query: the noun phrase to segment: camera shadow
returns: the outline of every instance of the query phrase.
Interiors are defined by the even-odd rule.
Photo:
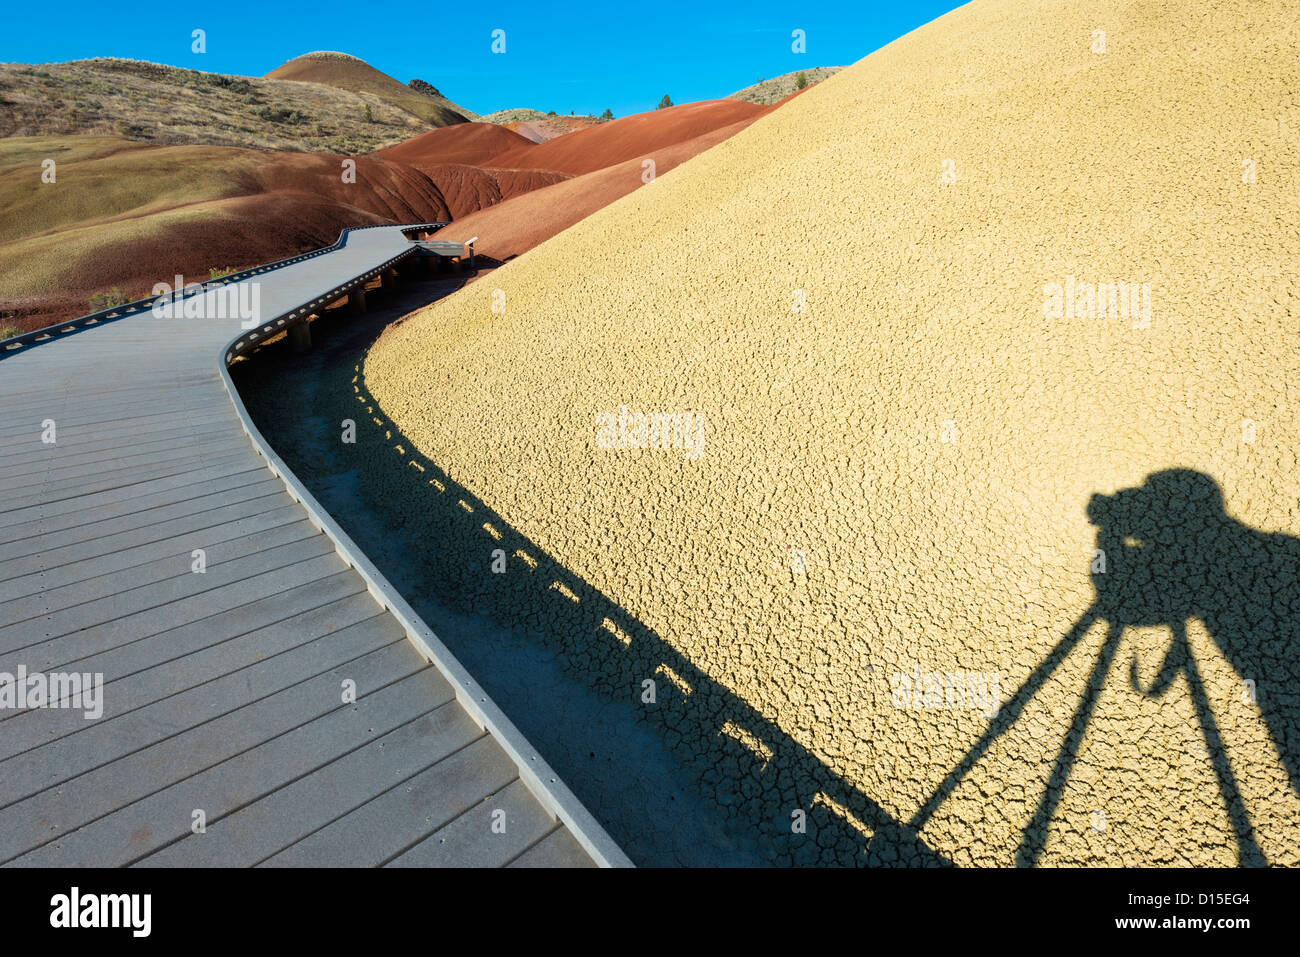
[[[908,824],[920,830],[999,736],[1015,724],[1025,707],[1095,623],[1105,620],[1108,630],[1034,816],[1024,830],[1016,862],[1027,867],[1038,863],[1055,809],[1059,804],[1125,627],[1169,627],[1172,640],[1152,685],[1143,688],[1133,659],[1128,680],[1136,692],[1154,698],[1165,695],[1178,677],[1184,676],[1236,839],[1240,863],[1249,867],[1267,864],[1255,837],[1196,658],[1187,642],[1187,621],[1200,621],[1259,709],[1293,790],[1300,791],[1300,697],[1290,677],[1300,651],[1300,538],[1255,529],[1228,514],[1221,489],[1210,476],[1191,469],[1171,469],[1150,474],[1140,486],[1090,498],[1087,517],[1098,528],[1097,548],[1091,568],[1095,600],[999,712],[998,716]]]
[[[1089,518],[1099,527],[1098,546],[1108,558],[1107,574],[1093,574],[1101,617],[1125,625],[1168,625],[1176,635],[1152,688],[1141,689],[1133,668],[1129,680],[1145,694],[1163,695],[1178,673],[1195,672],[1196,665],[1185,640],[1185,624],[1190,618],[1202,622],[1221,654],[1254,696],[1294,790],[1300,791],[1300,697],[1289,677],[1300,652],[1300,540],[1287,534],[1259,531],[1227,514],[1221,489],[1211,477],[1189,469],[1172,469],[1151,474],[1141,486],[1107,496],[1095,495],[1088,505]]]

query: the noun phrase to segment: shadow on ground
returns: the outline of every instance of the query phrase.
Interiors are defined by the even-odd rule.
[[[1224,657],[1254,694],[1293,788],[1300,787],[1300,700],[1288,680],[1300,649],[1300,539],[1254,530],[1227,515],[1215,481],[1189,469],[1154,473],[1141,487],[1091,499],[1087,510],[1107,560],[1104,573],[1093,563],[1094,602],[1005,704],[986,730],[906,824],[900,821],[624,609],[559,563],[426,457],[393,425],[366,389],[361,363],[367,347],[400,317],[461,287],[463,278],[433,278],[402,284],[362,318],[331,314],[312,324],[316,348],[305,356],[292,356],[285,341],[266,346],[235,370],[235,378],[259,427],[303,481],[437,632],[637,864],[655,865],[798,864],[940,866],[950,863],[918,836],[973,767],[1010,727],[1093,626],[1104,621],[1107,633],[1016,853],[1018,865],[1037,865],[1126,626],[1168,626],[1173,639],[1152,687],[1142,688],[1133,661],[1129,680],[1138,694],[1164,696],[1179,675],[1185,679],[1244,865],[1264,864],[1200,672],[1185,636],[1188,619],[1202,621]],[[356,421],[356,444],[340,443],[342,419]]]
[[[232,373],[251,413],[283,458],[455,653],[635,862],[644,865],[786,864],[943,866],[949,863],[865,794],[622,608],[559,563],[426,457],[384,416],[364,387],[360,370],[365,349],[399,317],[460,287],[459,278],[406,282],[363,317],[327,316],[313,323],[314,351],[294,357],[284,341],[266,346]],[[356,421],[356,445],[339,442],[344,417]],[[416,523],[391,513],[393,500],[419,516]],[[654,701],[648,701],[646,680],[654,681]]]

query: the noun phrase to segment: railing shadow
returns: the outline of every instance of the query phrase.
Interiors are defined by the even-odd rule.
[[[540,639],[566,663],[582,662],[577,676],[605,698],[628,702],[640,719],[656,725],[670,747],[720,801],[718,811],[736,826],[761,829],[760,851],[775,863],[848,866],[949,866],[951,862],[745,700],[690,661],[660,635],[557,560],[432,461],[388,419],[365,386],[362,364],[356,363],[354,385],[358,408],[355,459],[364,486],[380,508],[401,500],[404,513],[419,510],[419,535],[429,544],[417,560],[431,596],[445,607],[467,614],[484,615],[501,626]],[[655,681],[655,703],[642,702],[645,679]],[[505,557],[505,573],[492,573],[493,552]],[[803,811],[804,830],[793,826],[796,811]]]

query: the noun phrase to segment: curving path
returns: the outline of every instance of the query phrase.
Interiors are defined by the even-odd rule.
[[[630,862],[484,693],[277,458],[249,420],[225,369],[240,351],[385,274],[417,251],[406,226],[347,231],[332,248],[213,282],[196,298],[212,314],[219,297],[259,287],[261,327],[246,333],[238,319],[159,318],[139,305],[10,340],[0,358],[0,660],[0,862],[19,865],[617,865]],[[102,717],[87,719],[84,708],[27,708],[2,700],[7,675],[102,675]],[[196,550],[202,550],[205,571],[195,572]]]

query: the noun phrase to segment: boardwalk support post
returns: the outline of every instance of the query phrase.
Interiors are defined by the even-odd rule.
[[[289,327],[288,333],[292,352],[298,354],[309,351],[311,347],[311,336],[309,322],[305,319]]]
[[[360,315],[366,313],[366,296],[364,287],[359,287],[349,292],[348,299],[350,310],[353,315]]]

